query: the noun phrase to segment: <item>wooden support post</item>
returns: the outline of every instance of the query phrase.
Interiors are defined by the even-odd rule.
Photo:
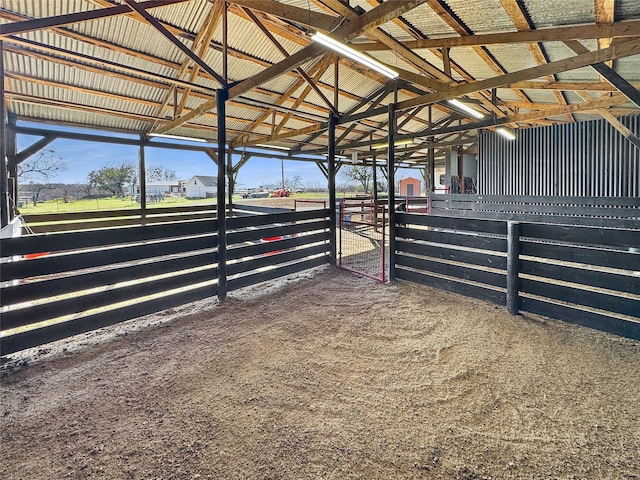
[[[519,243],[520,231],[520,225],[518,222],[510,221],[507,224],[507,287],[506,300],[508,312],[513,315],[518,315],[519,311],[519,257],[520,247]]]
[[[395,271],[395,218],[396,220],[395,210],[395,145],[394,147],[395,137],[396,119],[395,104],[389,104],[388,117],[389,115],[388,128],[388,150],[387,167],[388,189],[388,207],[389,229],[389,255],[388,259],[389,265],[389,281],[391,282],[396,280]]]
[[[227,90],[219,89],[216,96],[217,104],[217,129],[218,133],[217,144],[217,163],[218,167],[217,178],[217,242],[218,264],[218,298],[220,302],[224,301],[227,296],[227,255],[226,222],[225,187],[226,167],[225,159],[226,139],[225,104],[228,94]]]
[[[336,177],[335,150],[335,137],[337,118],[333,112],[329,112],[329,118],[328,141],[328,182],[329,198],[330,220],[330,262],[334,267],[337,263],[337,255],[336,222],[337,224],[335,177]]]

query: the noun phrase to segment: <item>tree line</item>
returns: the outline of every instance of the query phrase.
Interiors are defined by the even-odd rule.
[[[61,198],[66,202],[73,198],[92,198],[98,196],[125,196],[127,186],[137,185],[138,181],[138,168],[129,162],[123,162],[106,166],[88,173],[86,183],[66,184],[53,182],[55,178],[61,173],[68,170],[64,160],[52,150],[48,149],[42,151],[21,163],[18,167],[18,177],[19,195],[23,197],[28,196],[30,201],[36,206],[38,202],[57,198]],[[177,181],[176,172],[161,165],[155,165],[146,169],[146,182]]]

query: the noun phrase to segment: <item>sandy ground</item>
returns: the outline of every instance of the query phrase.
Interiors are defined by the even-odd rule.
[[[311,277],[267,284],[247,293],[237,293],[222,305],[203,302],[147,319],[147,327],[135,329],[132,322],[48,350],[3,362],[2,370],[0,479],[104,478],[109,479],[516,479],[640,479],[640,343],[591,330],[533,316],[510,317],[502,307],[409,283],[384,285],[341,271],[324,267]]]

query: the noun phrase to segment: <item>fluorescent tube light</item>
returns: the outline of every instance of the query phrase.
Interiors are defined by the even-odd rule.
[[[320,43],[343,55],[352,59],[386,76],[391,79],[397,78],[399,74],[381,63],[370,57],[349,47],[341,42],[337,41],[330,37],[319,32],[316,32],[311,35],[311,39]]]
[[[166,139],[183,140],[205,143],[209,142],[205,139],[195,138],[191,137],[179,136],[167,134],[153,133],[149,133],[148,136],[151,137],[168,138]]]
[[[284,146],[275,145],[263,144],[257,144],[254,146],[266,148],[270,148],[282,150],[291,150],[291,148]]]
[[[410,144],[414,141],[411,139],[402,139],[404,140],[399,140],[395,142],[394,141],[394,146],[401,146]],[[380,149],[388,147],[388,142],[386,143],[376,144],[372,145],[372,149]]]
[[[499,133],[499,134],[510,140],[515,140],[516,138],[514,132],[508,129],[501,127],[500,127],[495,130]]]
[[[447,101],[452,105],[476,118],[481,119],[485,117],[485,115],[462,102],[456,99],[451,99]]]

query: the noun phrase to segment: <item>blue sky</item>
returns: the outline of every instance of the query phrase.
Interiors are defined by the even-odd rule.
[[[63,139],[57,139],[45,148],[52,150],[65,161],[67,169],[53,180],[57,183],[86,183],[89,172],[107,166],[128,162],[134,165],[138,165],[138,147],[132,146]],[[217,175],[217,169],[214,163],[205,153],[148,147],[145,151],[145,159],[147,167],[160,166],[174,170],[179,179],[189,179],[194,175]],[[281,183],[281,160],[277,158],[261,158],[253,157],[241,168],[237,178],[237,189],[256,188],[264,185]],[[323,189],[327,184],[327,180],[314,162],[284,160],[285,179],[291,179],[295,176],[300,176],[302,188],[319,186]],[[22,150],[42,137],[36,136],[18,135],[18,151]],[[108,132],[57,126],[58,130],[96,134],[108,136]],[[421,179],[420,173],[416,170],[408,170],[400,169],[396,174],[396,180],[410,176]],[[339,173],[336,184],[348,183],[344,176]],[[40,127],[42,125],[21,122],[19,126]],[[234,156],[234,165],[239,161],[240,156]],[[162,139],[163,142],[176,143],[172,140]],[[119,133],[118,137],[128,137]],[[129,138],[138,138],[132,134]]]
[[[64,160],[67,169],[56,177],[55,182],[64,183],[86,183],[88,173],[93,170],[97,170],[105,166],[127,162],[138,165],[138,147],[121,145],[62,139],[57,139],[46,147]],[[145,159],[147,167],[159,165],[174,170],[179,179],[188,179],[195,175],[217,175],[217,169],[212,160],[203,152],[185,151],[145,147]],[[281,159],[261,158],[254,157],[241,168],[237,179],[238,183],[237,188],[252,188],[271,183],[281,183]],[[327,181],[314,162],[291,161],[285,160],[284,165],[285,178],[292,178],[297,175],[301,177],[303,188],[318,183],[324,187]],[[18,151],[22,150],[42,137],[36,136],[18,135]],[[57,127],[55,129],[104,135],[110,135],[105,132]],[[40,125],[22,123],[19,125],[39,127]],[[234,156],[234,164],[240,159]],[[172,142],[163,138],[162,142]]]

